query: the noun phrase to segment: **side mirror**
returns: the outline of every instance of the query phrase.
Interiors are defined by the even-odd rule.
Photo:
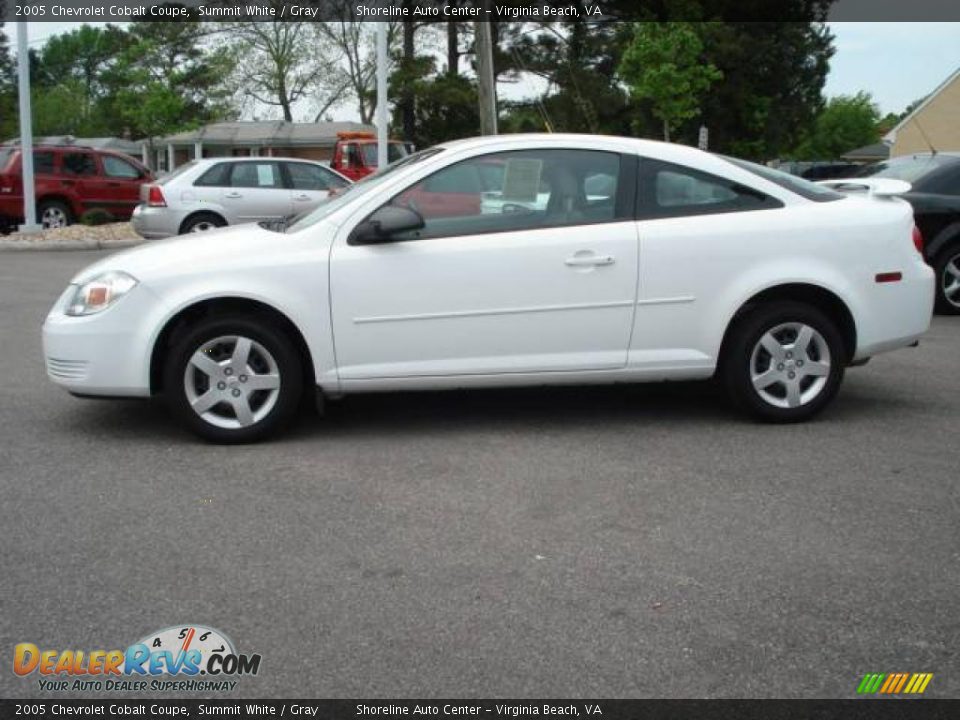
[[[349,238],[349,244],[356,245],[385,243],[391,241],[395,235],[405,232],[422,229],[424,225],[424,218],[412,208],[389,205],[384,205],[355,227]]]

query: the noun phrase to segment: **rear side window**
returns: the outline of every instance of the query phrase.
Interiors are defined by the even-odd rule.
[[[768,209],[783,207],[781,202],[758,191],[721,177],[683,166],[656,160],[641,159],[639,191],[640,195],[639,213],[640,219],[664,218]]]
[[[924,176],[913,185],[914,190],[925,193],[955,196],[960,196],[960,162],[954,162]]]
[[[282,188],[283,186],[280,176],[278,163],[272,162],[243,162],[234,164],[230,185],[235,188],[252,188],[271,189]]]
[[[42,173],[46,174],[50,174],[54,173],[54,156],[52,152],[41,152],[33,152],[34,172],[38,174]],[[2,166],[3,162],[0,162],[0,166]]]
[[[104,172],[109,177],[125,179],[138,179],[140,176],[140,170],[132,164],[120,158],[104,154],[101,158],[103,164]]]
[[[230,163],[219,163],[214,165],[201,175],[194,183],[195,186],[208,187],[229,187]]]
[[[88,153],[65,153],[62,157],[61,163],[63,173],[82,176],[97,175],[97,169],[95,161],[92,155]]]
[[[782,171],[732,157],[718,156],[737,166],[809,200],[817,202],[828,202],[843,199],[845,195],[836,191]]]
[[[319,191],[342,187],[348,184],[342,178],[318,166],[305,163],[285,163],[289,174],[292,188],[300,190],[315,190]]]

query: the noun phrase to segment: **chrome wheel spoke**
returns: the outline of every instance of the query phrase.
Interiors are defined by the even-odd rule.
[[[222,401],[222,393],[215,389],[210,389],[203,394],[191,403],[192,409],[199,414],[203,414]]]
[[[249,376],[245,382],[245,385],[248,391],[263,390],[272,390],[280,387],[280,377],[276,374],[254,374]]]
[[[818,361],[809,361],[802,369],[804,375],[815,377],[828,377],[830,370],[830,364]]]
[[[222,372],[222,367],[206,353],[198,350],[191,357],[190,364],[211,378],[219,377]]]
[[[788,406],[792,408],[797,407],[801,404],[802,400],[801,395],[800,385],[798,380],[790,380],[785,383],[786,391],[786,398]]]
[[[752,376],[751,380],[754,387],[758,390],[763,390],[775,383],[779,382],[781,379],[781,374],[772,365],[768,370]]]
[[[807,356],[810,343],[813,338],[814,330],[805,324],[800,330],[794,343],[794,347],[795,351],[803,356]]]
[[[246,394],[242,394],[232,399],[232,404],[236,414],[236,418],[241,427],[246,427],[254,423],[254,415],[249,403],[249,400]]]
[[[760,344],[771,356],[775,361],[781,359],[784,352],[784,348],[771,332],[767,332],[760,338]]]
[[[249,361],[249,357],[252,344],[250,339],[243,337],[238,338],[231,357],[231,364],[236,372],[240,372],[246,369]]]
[[[955,258],[946,264],[946,272],[948,273],[958,280],[960,280],[960,258]]]

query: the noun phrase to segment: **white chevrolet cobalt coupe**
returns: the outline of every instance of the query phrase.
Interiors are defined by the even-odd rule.
[[[789,422],[811,418],[835,396],[846,366],[916,342],[929,326],[934,296],[934,275],[923,260],[910,206],[891,195],[909,188],[903,181],[861,179],[844,193],[753,164],[680,146],[625,138],[567,135],[506,135],[453,142],[416,153],[351,187],[278,233],[252,224],[158,242],[110,256],[80,272],[52,308],[43,330],[48,376],[75,395],[142,397],[161,394],[181,423],[213,442],[242,442],[263,438],[290,421],[306,392],[335,396],[354,392],[563,383],[603,383],[708,378],[717,374],[740,407],[763,420]]]

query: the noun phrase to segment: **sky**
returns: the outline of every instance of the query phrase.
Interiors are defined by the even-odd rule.
[[[835,51],[825,89],[826,97],[844,94],[853,94],[862,90],[870,93],[883,114],[902,111],[907,105],[932,91],[960,66],[960,22],[922,23],[882,23],[843,22],[828,24],[835,37]],[[41,45],[45,37],[72,29],[77,24],[65,22],[27,23],[31,47]],[[538,84],[528,82],[498,87],[499,95],[515,99],[529,93]],[[335,119],[352,119],[347,108],[339,108]],[[6,29],[15,47],[15,26],[11,22]]]

